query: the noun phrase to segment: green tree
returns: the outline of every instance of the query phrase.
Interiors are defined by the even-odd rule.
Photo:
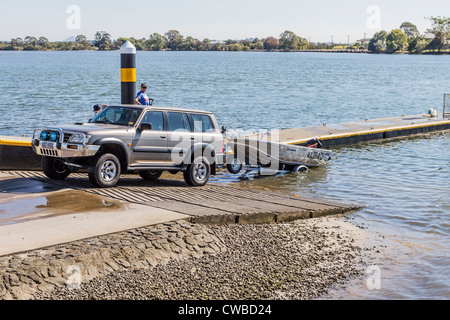
[[[408,38],[401,30],[397,29],[391,31],[391,33],[387,36],[386,41],[386,51],[390,53],[395,53],[395,52],[404,50],[406,46],[408,43]]]
[[[279,43],[277,39],[273,37],[270,37],[266,38],[263,44],[264,49],[270,51],[278,49],[279,45]]]
[[[255,44],[255,49],[258,50],[263,50],[264,46],[262,41],[257,41]]]
[[[214,43],[212,44],[211,45],[210,50],[213,51],[224,51],[225,49],[225,48],[224,44],[220,43]]]
[[[368,46],[368,50],[373,53],[378,53],[382,52],[385,48],[387,35],[388,35],[386,31],[382,30],[382,31],[375,33],[371,40],[370,41]]]
[[[233,43],[227,46],[227,51],[242,51],[244,47],[242,43],[238,42],[234,42],[236,43]]]
[[[135,44],[136,50],[141,51],[146,49],[146,39],[144,38],[137,40]]]
[[[19,38],[11,39],[11,40],[9,48],[11,50],[18,50],[23,49],[24,45],[24,42],[22,38],[18,37]]]
[[[400,30],[402,30],[405,35],[409,38],[414,38],[420,35],[420,34],[416,26],[416,25],[413,24],[409,22],[405,22],[400,26]]]
[[[202,42],[200,50],[204,50],[205,51],[211,50],[211,40],[207,38],[205,38]]]
[[[237,41],[231,39],[227,39],[225,42],[225,45],[228,46],[232,44],[235,44]]]
[[[146,43],[146,46],[148,50],[153,50],[158,51],[162,50],[166,47],[167,43],[167,39],[162,35],[158,33],[152,33]]]
[[[251,43],[249,40],[243,40],[241,41],[240,41],[243,45],[244,47],[248,46],[246,47],[250,47]]]
[[[118,50],[119,49],[121,48],[123,44],[127,41],[130,41],[131,44],[131,40],[129,38],[121,37],[120,37],[118,38],[114,41],[114,48]]]
[[[427,28],[427,32],[435,34],[440,31],[444,34],[445,38],[449,38],[450,36],[450,18],[448,17],[443,17],[439,16],[435,17],[432,16],[427,18],[432,24],[432,28],[428,29]]]
[[[176,30],[170,30],[164,34],[168,42],[168,48],[172,50],[178,50],[181,46],[183,42],[184,39],[180,32]]]
[[[280,35],[279,44],[279,48],[286,51],[297,50],[298,48],[299,42],[299,38],[294,32],[287,30]]]
[[[41,36],[37,41],[37,44],[43,49],[49,49],[47,48],[51,45],[50,44],[49,40],[45,37]]]
[[[200,41],[190,36],[188,36],[182,43],[180,49],[187,51],[192,51],[197,50],[200,44]]]
[[[308,40],[306,38],[300,37],[299,36],[298,49],[299,49],[303,50],[308,49],[309,45]]]
[[[437,31],[435,34],[435,38],[433,39],[429,45],[430,49],[434,50],[433,51],[437,49],[439,52],[443,49],[446,44],[446,37],[444,32],[442,31]]]
[[[36,48],[38,40],[34,37],[30,36],[26,36],[24,39],[24,50],[36,50]]]
[[[78,35],[75,37],[75,41],[78,47],[82,49],[87,49],[88,47],[88,41],[86,36],[82,35]]]
[[[423,52],[426,48],[428,44],[428,42],[421,36],[416,36],[418,37],[410,38],[408,41],[408,50],[410,53],[419,54]]]
[[[100,48],[102,50],[108,50],[111,44],[111,38],[110,34],[104,31],[97,31],[95,35],[95,46]]]

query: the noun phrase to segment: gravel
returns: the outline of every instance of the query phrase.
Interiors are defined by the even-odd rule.
[[[70,289],[64,286],[55,289],[51,292],[40,293],[34,299],[164,299],[171,300],[186,299],[201,300],[214,299],[258,300],[269,299],[315,299],[326,293],[333,285],[345,283],[348,279],[359,276],[364,268],[366,250],[375,250],[365,248],[355,234],[348,226],[344,228],[342,220],[320,218],[322,219],[299,220],[289,223],[210,226],[210,231],[224,242],[226,250],[217,254],[207,255],[200,258],[191,257],[179,260],[170,260],[165,264],[132,270],[118,270],[81,284],[81,289]]]

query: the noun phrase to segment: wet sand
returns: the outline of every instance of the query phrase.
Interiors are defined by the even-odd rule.
[[[296,221],[288,223],[268,224],[208,226],[208,230],[224,243],[225,250],[216,254],[170,260],[152,267],[129,270],[123,268],[81,284],[81,289],[70,289],[66,287],[60,287],[51,292],[46,292],[36,295],[34,299],[207,299],[315,299],[326,293],[331,287],[361,275],[374,249],[365,231],[339,218],[322,218]]]

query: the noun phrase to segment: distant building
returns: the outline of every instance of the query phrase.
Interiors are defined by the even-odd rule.
[[[433,40],[435,37],[436,36],[432,33],[425,33],[423,36],[425,40]]]
[[[359,39],[355,41],[358,42],[362,44],[366,44],[366,43],[368,44],[370,42],[371,38],[361,38],[363,39]]]

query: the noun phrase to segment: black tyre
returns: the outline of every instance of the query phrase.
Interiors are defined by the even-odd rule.
[[[139,171],[139,174],[144,180],[155,181],[161,177],[163,171],[161,170],[146,170],[144,171]]]
[[[120,162],[116,156],[110,153],[106,153],[95,158],[92,164],[89,168],[88,173],[90,181],[95,185],[99,187],[105,188],[112,187],[116,185],[119,179],[120,175]]]
[[[191,164],[188,165],[185,172],[183,173],[184,179],[187,184],[191,186],[203,186],[208,182],[211,171],[211,167],[209,161],[204,157],[201,156],[194,159]]]
[[[243,165],[241,161],[237,158],[234,158],[232,162],[226,165],[227,169],[230,173],[235,174],[239,173],[242,169]]]
[[[307,167],[303,165],[297,165],[299,166],[295,166],[292,170],[291,168],[291,172],[297,173],[301,172],[305,172],[308,171],[308,167]]]
[[[71,172],[61,159],[50,157],[42,157],[41,163],[44,174],[51,179],[58,180],[63,180],[69,176]]]

